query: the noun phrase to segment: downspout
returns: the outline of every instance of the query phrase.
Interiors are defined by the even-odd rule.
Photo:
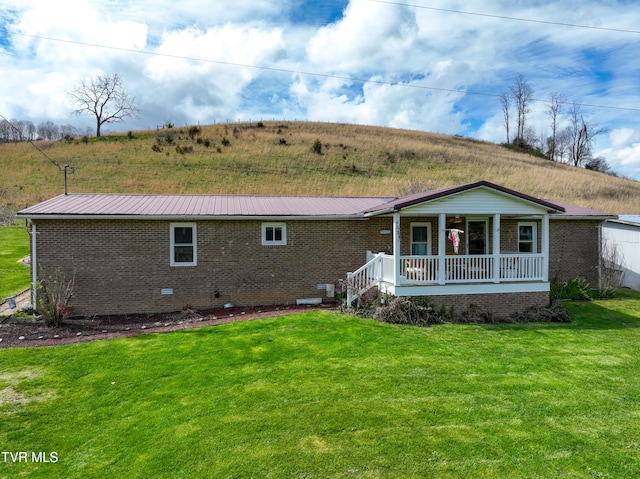
[[[36,247],[37,243],[36,238],[37,233],[36,228],[36,224],[30,218],[29,222],[31,225],[31,274],[32,278],[31,285],[31,292],[32,302],[34,309],[37,309],[37,254]]]
[[[602,290],[602,264],[603,255],[602,232],[602,227],[603,223],[602,221],[597,225],[598,235],[598,290]]]

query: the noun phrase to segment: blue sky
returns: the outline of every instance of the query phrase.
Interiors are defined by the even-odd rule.
[[[277,118],[369,124],[461,135],[496,142],[506,140],[498,96],[521,74],[536,90],[527,122],[537,136],[549,135],[548,100],[550,93],[563,94],[568,103],[579,102],[585,121],[608,130],[597,138],[594,154],[604,156],[617,173],[640,181],[640,10],[628,1],[565,0],[561,2],[492,0],[465,2],[458,0],[406,1],[366,0],[323,1],[263,0],[191,0],[187,2],[118,0],[0,0],[0,114],[8,118],[92,126],[90,117],[75,117],[65,92],[83,78],[118,72],[143,113],[137,119],[107,127],[115,131],[151,128],[169,121],[177,125]]]

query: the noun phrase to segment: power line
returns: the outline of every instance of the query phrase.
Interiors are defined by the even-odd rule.
[[[37,39],[112,50],[145,55],[175,59],[245,68],[307,76],[343,80],[366,84],[375,84],[444,92],[465,95],[473,95],[500,98],[500,94],[476,91],[410,84],[398,82],[370,79],[365,79],[342,75],[329,74],[255,65],[193,57],[140,50],[76,41],[15,32],[14,35]],[[620,107],[615,106],[581,103],[574,103],[578,106],[601,109],[607,109],[625,111],[640,112],[640,108]],[[548,103],[549,100],[537,99],[531,101]],[[575,104],[567,101],[562,104]],[[373,1],[383,1],[381,0],[369,0]]]
[[[640,31],[587,25],[548,21],[498,15],[449,9],[425,6],[421,5],[396,2],[385,0],[370,0],[368,1],[393,5],[404,6],[422,9],[444,12],[483,17],[505,20],[517,21],[566,27],[590,29],[597,30],[623,33],[640,34]]]

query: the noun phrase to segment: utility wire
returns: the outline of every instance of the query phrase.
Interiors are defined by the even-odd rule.
[[[526,22],[566,27],[590,29],[613,32],[637,34],[640,34],[640,31],[587,25],[548,21],[498,15],[449,9],[397,2],[386,0],[370,0],[368,1],[379,3],[417,8],[443,12],[484,17],[505,20]]]
[[[465,90],[410,84],[398,82],[360,78],[342,75],[329,74],[255,65],[216,60],[140,50],[89,43],[22,33],[12,33],[16,35],[38,39],[84,46],[152,56],[223,65],[299,75],[332,79],[337,79],[366,84],[375,84],[444,92],[465,95],[465,94],[501,98],[500,94],[469,90]],[[583,103],[577,103],[566,101],[562,104],[575,104],[575,106],[625,111],[640,112],[640,108],[622,107]],[[548,103],[548,100],[538,99],[531,99],[535,102]]]

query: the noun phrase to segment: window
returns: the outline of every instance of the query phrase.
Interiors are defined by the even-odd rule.
[[[262,245],[287,245],[286,232],[286,223],[262,223]]]
[[[518,223],[518,251],[522,253],[533,253],[537,252],[537,232],[536,223]]]
[[[431,232],[430,223],[411,223],[411,255],[415,255],[426,256],[431,254]]]
[[[170,262],[171,266],[195,266],[197,263],[197,244],[196,223],[172,223],[170,226],[170,237],[171,257]]]

